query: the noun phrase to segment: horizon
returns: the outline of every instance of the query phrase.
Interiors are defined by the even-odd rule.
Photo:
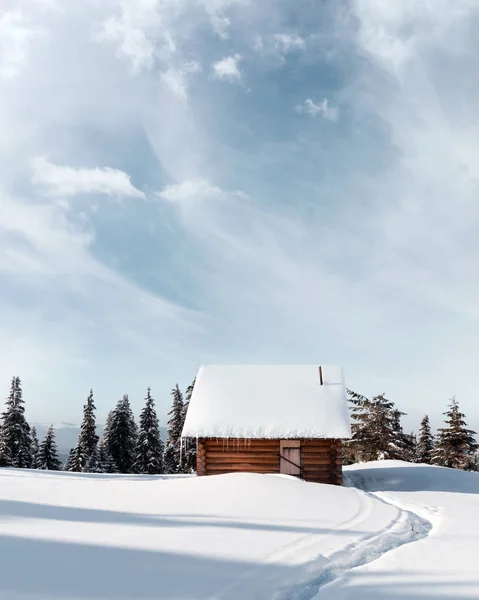
[[[73,3],[67,10],[59,0],[5,0],[0,21],[0,345],[5,349],[0,366],[0,398],[6,397],[12,372],[22,377],[28,417],[31,422],[78,422],[88,391],[93,388],[100,420],[127,390],[137,415],[150,385],[163,423],[170,406],[170,390],[177,381],[184,391],[201,363],[318,363],[318,358],[343,366],[348,387],[370,397],[384,392],[407,416],[403,422],[407,430],[428,413],[435,429],[454,393],[473,430],[479,428],[476,369],[479,358],[479,322],[477,270],[479,118],[476,105],[479,6],[471,0],[432,3],[359,1],[310,3],[236,0],[111,0],[101,3]]]

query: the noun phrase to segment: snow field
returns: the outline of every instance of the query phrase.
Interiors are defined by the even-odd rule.
[[[117,598],[218,599],[271,598],[329,565],[334,556],[356,544],[364,544],[378,533],[396,526],[402,511],[355,489],[307,483],[286,476],[238,474],[201,478],[146,477],[109,475],[83,475],[8,469],[0,471],[0,547],[2,558],[2,576],[0,580],[0,598],[96,599]],[[24,575],[28,563],[28,578]]]
[[[0,471],[0,599],[10,600],[154,600],[363,600],[422,600],[479,598],[479,474],[393,461],[384,461],[345,468],[346,487],[311,484],[287,476],[239,474],[200,478],[191,477],[96,475],[5,469]]]

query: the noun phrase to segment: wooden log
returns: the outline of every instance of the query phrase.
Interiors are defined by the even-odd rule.
[[[243,449],[235,450],[230,448],[222,450],[218,448],[214,447],[215,448],[208,448],[206,452],[209,455],[213,455],[222,456],[220,455],[235,456],[245,454],[256,454],[260,455],[265,454],[275,455],[279,453],[279,448],[252,448],[247,450]]]
[[[207,466],[207,472],[216,472],[220,471],[225,472],[236,472],[240,471],[242,472],[261,473],[273,473],[279,471],[279,466],[276,468],[270,465],[262,465],[246,463],[240,463],[233,465],[215,465],[209,463]]]
[[[248,462],[252,464],[266,464],[279,465],[279,457],[246,456],[224,457],[212,457],[208,455],[207,460],[209,464],[234,464]]]

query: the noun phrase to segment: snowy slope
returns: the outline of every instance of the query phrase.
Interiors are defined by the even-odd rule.
[[[355,489],[305,483],[286,476],[239,474],[203,478],[187,477],[179,478],[91,475],[13,470],[0,470],[0,553],[1,557],[0,598],[11,600],[30,598],[46,600],[65,599],[222,599],[235,600],[271,598],[278,589],[286,590],[327,566],[329,557],[351,544],[366,544],[385,529],[398,526],[400,511]]]
[[[0,469],[0,600],[119,600],[134,599],[257,600],[400,599],[479,598],[479,523],[479,475],[398,462],[386,461],[346,468],[348,484],[362,489],[305,483],[286,476],[239,474],[200,478],[73,474]]]
[[[347,467],[346,483],[371,491],[378,498],[420,515],[432,523],[432,529],[426,537],[412,544],[405,545],[366,565],[350,571],[330,585],[320,588],[316,594],[307,596],[316,600],[380,600],[386,597],[395,600],[429,600],[445,598],[479,598],[479,474],[423,465],[412,465],[398,461],[385,461]]]

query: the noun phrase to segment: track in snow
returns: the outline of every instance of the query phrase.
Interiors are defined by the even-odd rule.
[[[358,490],[359,492],[398,509],[400,515],[385,530],[362,539],[359,543],[355,543],[347,546],[330,557],[328,565],[320,570],[311,578],[298,584],[291,588],[279,592],[274,595],[274,600],[312,600],[318,596],[323,587],[339,578],[345,573],[350,570],[373,562],[388,552],[406,544],[420,540],[426,537],[432,529],[432,523],[422,516],[413,512],[413,508],[406,510],[389,499],[387,500],[374,493]],[[424,514],[423,507],[420,513]]]

